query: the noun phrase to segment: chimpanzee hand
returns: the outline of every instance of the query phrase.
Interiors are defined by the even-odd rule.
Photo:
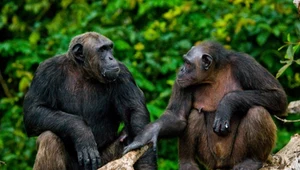
[[[146,126],[144,130],[138,135],[135,138],[133,142],[124,148],[124,150],[123,154],[125,154],[130,151],[133,150],[140,148],[145,145],[151,143],[153,144],[153,150],[156,150],[158,134],[160,129],[158,124],[153,123]]]
[[[214,132],[221,136],[227,136],[230,131],[230,123],[231,115],[232,113],[226,109],[218,109],[216,112],[215,118],[214,122],[213,127]]]
[[[84,167],[85,170],[96,170],[101,166],[101,162],[99,153],[97,147],[97,145],[92,134],[91,137],[85,137],[89,135],[85,135],[86,136],[79,139],[75,142],[75,146],[77,153],[79,165]]]

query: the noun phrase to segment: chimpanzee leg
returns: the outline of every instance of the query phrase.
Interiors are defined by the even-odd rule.
[[[122,154],[124,146],[124,142],[121,142],[121,138],[123,137],[118,138],[114,143],[113,143],[104,149],[100,151],[101,164],[104,165],[111,161],[119,158],[122,157]]]
[[[135,163],[134,168],[136,170],[156,170],[157,168],[156,161],[156,157],[151,156],[154,154],[154,155],[156,154],[152,152],[156,152],[151,148],[150,147],[139,160]]]
[[[194,110],[190,113],[186,129],[183,133],[179,138],[179,169],[182,170],[199,170],[198,165],[196,162],[196,152],[198,152],[198,148],[197,148],[199,140],[199,136],[201,136],[201,133],[206,133],[205,126],[205,121],[204,114],[199,112],[195,110]]]
[[[39,136],[37,140],[37,147],[38,151],[36,157],[36,159],[34,165],[33,170],[52,170],[56,169],[65,170],[67,169],[67,154],[64,146],[61,140],[53,133],[49,131],[47,131],[39,135]]]
[[[271,151],[275,144],[276,138],[276,126],[272,119],[271,115],[269,113],[266,109],[262,107],[257,106],[250,109],[241,122],[239,129],[238,134],[236,141],[236,147],[233,153],[233,157],[245,157],[242,161],[233,167],[234,170],[238,170],[242,169],[249,170],[258,170],[267,159]],[[244,153],[240,152],[244,149]]]

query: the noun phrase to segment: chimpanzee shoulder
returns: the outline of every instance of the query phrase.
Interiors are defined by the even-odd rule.
[[[65,55],[59,55],[47,59],[41,63],[40,64],[37,69],[35,73],[29,89],[26,95],[25,94],[24,106],[24,110],[30,109],[32,104],[33,105],[45,105],[54,108],[56,108],[57,96],[58,92],[57,91],[63,82],[67,75],[66,70],[66,69],[71,63],[66,57]]]
[[[271,89],[274,87],[282,88],[280,84],[271,73],[267,70],[251,56],[245,53],[237,52],[233,52],[230,58],[231,63],[230,63],[232,70],[232,74],[235,78],[240,83],[244,90],[257,89]]]
[[[119,81],[123,83],[129,82],[134,83],[132,84],[136,86],[136,83],[133,76],[126,66],[121,62],[119,62],[120,70]]]

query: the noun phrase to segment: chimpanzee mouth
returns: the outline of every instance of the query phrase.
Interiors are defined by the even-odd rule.
[[[106,81],[111,82],[115,81],[118,77],[119,76],[120,68],[118,67],[114,67],[116,68],[108,69],[104,69],[102,73],[102,75]]]

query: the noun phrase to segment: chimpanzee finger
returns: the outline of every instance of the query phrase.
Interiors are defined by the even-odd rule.
[[[220,133],[222,135],[227,135],[229,132],[229,123],[226,121],[225,121],[221,124]]]
[[[96,162],[97,168],[101,167],[101,162],[100,155],[98,151],[95,151]]]
[[[157,145],[157,136],[154,136],[152,140],[151,141],[153,144],[153,151],[156,151]]]
[[[77,154],[79,166],[82,166],[83,164],[83,156],[82,152],[78,152]]]
[[[97,170],[96,158],[95,153],[92,149],[89,149],[89,153],[88,151],[89,154],[91,166],[92,170]]]
[[[132,143],[124,148],[123,154],[129,153],[128,152],[139,148],[143,146],[140,142],[132,142]]]
[[[88,170],[90,165],[91,160],[90,159],[87,149],[84,149],[83,151],[83,155],[84,169]]]
[[[215,133],[219,133],[220,126],[220,122],[219,119],[216,119],[214,122],[213,129]]]

